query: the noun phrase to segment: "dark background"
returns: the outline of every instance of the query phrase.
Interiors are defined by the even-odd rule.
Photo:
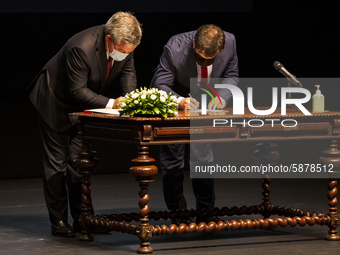
[[[1,119],[0,130],[0,179],[41,177],[39,137],[35,108],[29,102],[26,88],[48,60],[55,54],[72,35],[86,28],[105,23],[115,11],[133,11],[143,26],[143,36],[142,41],[135,51],[135,63],[138,81],[138,86],[149,86],[154,70],[157,65],[165,43],[172,35],[193,30],[204,24],[212,23],[235,35],[239,62],[240,77],[283,77],[272,66],[273,61],[279,61],[292,73],[299,78],[306,77],[323,77],[331,78],[338,77],[338,19],[333,6],[320,2],[311,4],[306,1],[258,1],[254,0],[232,1],[130,1],[112,1],[111,5],[105,1],[8,1],[0,3],[1,40],[0,45],[1,73],[0,92]],[[105,173],[126,172],[130,163],[132,155],[136,155],[136,147],[129,145],[100,142],[94,142],[93,149],[97,150],[101,165],[97,173]],[[278,144],[282,149],[282,162],[293,161],[297,163],[314,162],[320,155],[320,150],[327,148],[328,141],[310,141],[296,142],[292,141]],[[242,144],[232,143],[225,146],[226,154],[230,159],[230,164],[255,164],[251,156],[257,144]],[[326,109],[339,110],[338,104],[339,84],[323,87],[321,83],[321,92],[325,95]],[[151,155],[158,160],[158,147],[151,147]],[[271,97],[261,97],[261,104],[271,104]],[[305,86],[314,94],[315,89],[309,85]]]

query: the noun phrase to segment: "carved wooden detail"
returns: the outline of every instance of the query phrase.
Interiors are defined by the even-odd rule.
[[[257,144],[258,149],[255,152],[255,158],[258,162],[257,161],[258,165],[262,164],[267,165],[275,165],[277,160],[280,158],[280,154],[275,143],[271,142],[263,142]],[[263,177],[262,187],[263,189],[263,205],[267,208],[271,205],[270,198],[270,191],[271,193],[270,182],[271,180],[268,174]],[[268,217],[272,214],[267,210],[263,213],[263,215],[266,219]]]
[[[80,222],[83,229],[79,240],[86,241],[93,240],[90,230],[98,228],[136,235],[141,241],[138,253],[151,253],[150,238],[155,235],[196,232],[208,232],[224,230],[272,229],[277,227],[325,225],[329,229],[326,240],[340,240],[337,230],[339,223],[339,216],[337,212],[337,185],[336,176],[330,175],[328,183],[328,213],[320,213],[305,211],[295,208],[290,208],[278,206],[271,203],[271,197],[270,176],[263,176],[262,189],[262,204],[250,206],[214,208],[210,210],[184,210],[152,212],[149,208],[149,202],[150,198],[148,192],[149,183],[153,181],[152,176],[158,173],[158,168],[154,166],[155,160],[149,157],[148,146],[154,145],[199,142],[260,142],[255,152],[255,157],[259,164],[268,164],[275,165],[280,155],[274,142],[279,141],[319,139],[334,139],[319,161],[323,165],[333,164],[334,175],[340,173],[340,153],[337,140],[340,136],[340,112],[330,112],[313,114],[309,116],[295,112],[288,112],[284,117],[278,113],[274,113],[269,116],[259,116],[248,113],[235,116],[231,114],[202,116],[193,114],[187,111],[180,111],[176,117],[163,118],[157,117],[118,117],[95,114],[76,113],[80,118],[83,129],[84,147],[78,158],[73,163],[83,177],[82,196],[83,207]],[[138,157],[132,160],[135,164],[130,170],[140,188],[139,194],[139,212],[93,216],[90,186],[90,176],[98,165],[98,160],[94,158],[90,150],[90,144],[84,140],[91,138],[102,138],[113,141],[128,142],[141,146],[138,153]],[[228,126],[217,129],[205,124],[216,118],[234,119],[233,123],[245,120],[264,118],[295,118],[299,121],[298,128],[285,128],[280,125],[258,127],[243,127],[243,123],[232,127]],[[170,219],[207,216],[216,216],[250,215],[259,213],[263,218],[254,219],[232,220],[197,224],[193,223],[188,225],[183,224],[166,226],[150,225],[149,220]],[[189,126],[192,119],[197,125],[193,127]],[[135,220],[138,224],[128,223]]]
[[[334,119],[333,129],[333,133],[336,134],[340,134],[340,119]]]
[[[93,241],[93,238],[90,232],[88,225],[85,224],[85,220],[87,216],[89,216],[92,212],[92,204],[90,187],[91,183],[90,180],[90,176],[99,165],[99,162],[97,158],[95,158],[90,150],[90,144],[87,140],[83,140],[83,146],[82,150],[77,159],[73,160],[73,165],[78,169],[78,173],[82,175],[83,181],[81,188],[83,194],[81,198],[82,204],[81,213],[79,221],[82,228],[82,232],[79,238],[80,241]]]
[[[154,252],[150,245],[149,239],[152,237],[152,226],[150,226],[148,222],[149,220],[148,216],[149,210],[148,201],[149,203],[148,187],[150,182],[153,182],[152,176],[153,176],[159,172],[156,166],[150,164],[155,162],[155,160],[149,157],[148,147],[139,147],[138,157],[132,160],[137,165],[130,168],[130,173],[137,178],[134,180],[139,183],[140,190],[139,193],[140,200],[139,201],[139,205],[140,209],[139,216],[140,225],[137,227],[136,232],[141,241],[140,247],[137,251],[138,253],[147,254]]]
[[[233,230],[231,231],[239,230],[262,229],[273,229],[277,227],[285,227],[289,226],[294,227],[298,225],[303,226],[307,225],[312,226],[316,224],[319,225],[326,225],[330,223],[330,218],[327,214],[326,216],[322,215],[323,216],[315,216],[311,217],[305,216],[301,217],[295,216],[296,217],[274,218],[276,219],[268,218],[264,219],[244,220],[219,221],[218,223],[214,222],[211,222],[207,224],[204,221],[198,224],[194,223],[187,225],[183,223],[178,226],[173,224],[168,227],[165,225],[160,226],[156,225],[154,228],[154,235],[170,235],[176,233],[206,232],[218,231],[223,230]]]
[[[336,229],[339,223],[339,220],[337,210],[337,200],[336,196],[338,192],[337,185],[337,181],[330,176],[328,187],[329,191],[328,196],[329,204],[329,210],[328,214],[332,220],[329,225],[329,229],[328,234],[326,237],[327,240],[340,240],[340,236],[337,233]],[[340,173],[340,152],[338,149],[338,140],[333,140],[330,145],[330,148],[322,152],[324,156],[320,158],[319,161],[321,164],[326,165],[332,164],[334,173]]]
[[[144,131],[143,136],[143,140],[152,140],[153,138],[153,133],[152,126],[150,125],[144,125],[143,127]]]

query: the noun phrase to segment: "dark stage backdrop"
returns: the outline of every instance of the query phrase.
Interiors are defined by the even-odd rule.
[[[2,0],[0,5],[2,12],[41,12],[66,13],[64,12],[73,13],[78,12],[87,13],[101,13],[106,12],[109,10],[117,10],[138,12],[139,13],[144,12],[148,13],[153,12],[163,12],[176,13],[180,12],[184,13],[191,12],[195,13],[214,12],[245,12],[253,10],[253,0],[222,0],[224,1],[212,0],[208,1],[204,0],[189,0],[185,1],[181,0],[165,0],[161,1],[153,0],[132,0],[116,1],[98,0],[94,1],[88,0],[61,0],[57,1],[51,0],[33,0],[35,1],[19,0],[15,1],[9,0]]]
[[[41,177],[39,137],[35,110],[28,100],[26,88],[48,60],[59,51],[68,38],[78,32],[91,26],[105,23],[114,12],[121,10],[132,10],[143,25],[144,32],[141,44],[135,51],[135,61],[139,86],[148,86],[163,50],[163,46],[172,35],[196,29],[203,24],[214,23],[235,35],[239,60],[240,77],[283,77],[272,66],[273,61],[280,61],[288,70],[299,78],[306,77],[338,77],[338,64],[337,19],[331,7],[313,8],[309,5],[296,6],[292,0],[281,4],[276,1],[218,1],[213,1],[210,7],[188,1],[186,5],[178,4],[182,8],[174,8],[175,4],[151,5],[152,1],[146,6],[146,1],[122,1],[123,5],[108,8],[100,1],[95,1],[95,6],[89,1],[81,1],[81,5],[66,4],[66,1],[50,1],[53,5],[43,4],[49,1],[34,1],[39,5],[35,7],[27,4],[29,1],[12,1],[1,2],[0,18],[1,30],[0,50],[1,62],[0,102],[1,111],[0,138],[0,179],[36,177]],[[93,144],[93,149],[97,150],[101,166],[96,173],[126,172],[130,166],[131,152],[137,150],[130,145],[97,142]],[[278,143],[284,153],[282,161],[294,159],[300,163],[319,157],[320,150],[327,147],[327,142],[295,142]],[[255,164],[252,155],[256,144],[235,144],[229,144],[226,152],[230,158],[230,164]],[[338,109],[339,84],[330,91],[324,91],[326,102],[333,102],[327,108],[331,110]],[[150,153],[158,160],[158,147],[152,147]],[[271,104],[271,99],[267,98],[262,103]],[[308,148],[304,154],[297,156],[304,148]]]

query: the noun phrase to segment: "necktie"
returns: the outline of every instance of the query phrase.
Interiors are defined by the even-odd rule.
[[[208,75],[207,66],[202,66],[201,73],[201,83],[205,85],[206,84],[208,83]]]
[[[205,79],[208,78],[207,66],[202,66],[201,75],[202,80],[204,77]]]
[[[113,60],[110,56],[107,62],[107,69],[106,80],[107,80],[109,76],[111,71],[112,63]]]

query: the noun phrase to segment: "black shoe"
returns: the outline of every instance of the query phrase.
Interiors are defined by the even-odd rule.
[[[176,218],[171,220],[172,224],[174,224],[178,226],[179,225],[183,223],[187,225],[188,225],[193,222],[191,218],[190,217],[188,218],[184,218],[178,219]]]
[[[222,220],[217,216],[200,216],[202,217],[197,217],[196,220],[196,224],[198,224],[202,222],[206,222],[204,223],[209,224],[211,222],[219,223],[218,222]]]
[[[72,227],[72,226],[67,223],[67,222],[60,221],[56,223],[51,225],[51,231],[53,235],[63,237],[70,237],[75,236],[75,232]]]

